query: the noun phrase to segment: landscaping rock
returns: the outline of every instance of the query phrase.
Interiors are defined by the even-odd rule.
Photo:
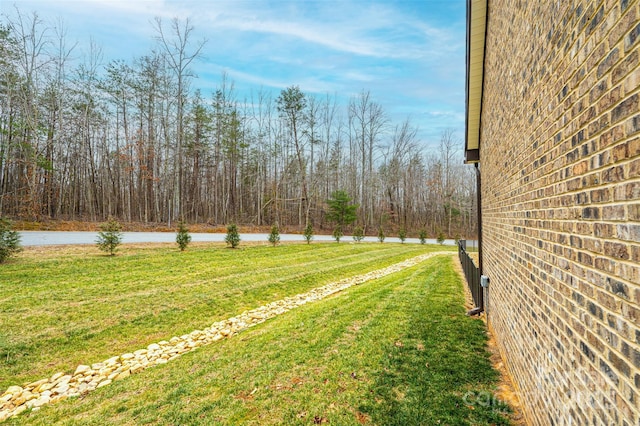
[[[53,389],[54,393],[59,394],[57,395],[65,394],[70,388],[69,384],[67,383],[61,383]]]
[[[23,390],[23,388],[19,386],[10,386],[5,392],[3,395],[12,394],[18,394],[22,392]]]
[[[108,379],[101,382],[97,385],[97,389],[98,388],[109,385],[113,381]]]
[[[117,375],[114,379],[115,380],[120,380],[129,377],[131,373],[130,374],[130,370],[126,369],[128,370],[123,371]]]
[[[76,369],[74,375],[75,376],[79,375],[83,375],[89,372],[91,369],[89,366],[85,365],[79,365]]]
[[[27,410],[27,409],[26,405],[22,405],[18,407],[13,411],[12,415],[18,415]]]

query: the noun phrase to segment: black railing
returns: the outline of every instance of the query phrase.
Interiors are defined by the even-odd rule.
[[[483,287],[481,286],[480,275],[480,271],[466,250],[466,241],[462,240],[459,240],[458,245],[459,256],[469,289],[472,295],[475,306],[481,310],[484,310]]]

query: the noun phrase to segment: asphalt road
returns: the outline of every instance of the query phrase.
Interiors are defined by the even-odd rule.
[[[35,246],[79,244],[95,244],[98,232],[42,231],[20,231],[21,241],[22,246]],[[169,232],[123,232],[123,243],[175,243],[176,234]],[[226,234],[222,233],[190,233],[193,242],[223,242]],[[254,242],[268,242],[268,234],[259,234],[240,234],[241,241]],[[294,241],[304,241],[303,235],[294,234],[280,234],[281,242]],[[334,241],[333,237],[326,235],[314,235],[313,241]],[[401,242],[397,237],[387,237],[384,242]],[[418,238],[407,238],[406,243],[420,243]],[[363,241],[372,242],[377,242],[377,237],[366,237]],[[353,242],[353,237],[345,236],[340,241],[345,242]],[[445,240],[444,245],[455,245],[454,240]],[[436,244],[436,239],[428,239],[427,244]]]

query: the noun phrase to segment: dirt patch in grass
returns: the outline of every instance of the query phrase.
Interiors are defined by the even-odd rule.
[[[509,417],[515,426],[527,426],[519,397],[510,375],[504,364],[503,360],[499,352],[493,333],[489,332],[488,348],[491,354],[490,358],[494,369],[500,372],[500,380],[498,384],[498,390],[495,397],[508,404],[513,411],[510,413]]]
[[[497,388],[496,397],[500,400],[508,404],[512,411],[509,416],[514,426],[526,426],[525,418],[522,410],[522,406],[512,379],[500,354],[494,334],[488,329],[488,349],[491,354],[490,360],[493,366],[500,374],[500,379]],[[468,288],[462,267],[458,258],[454,263],[454,268],[460,275],[464,283],[465,301],[465,309],[468,311],[475,307],[471,293]],[[483,313],[476,317],[486,323],[486,315]],[[477,263],[477,253],[474,259]]]

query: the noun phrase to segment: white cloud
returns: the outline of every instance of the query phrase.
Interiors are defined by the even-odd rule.
[[[366,8],[366,3],[336,2],[328,1],[323,3],[305,2],[305,4],[324,5],[310,16],[300,15],[282,17],[281,10],[270,10],[266,8],[255,8],[255,3],[235,2],[233,7],[228,7],[228,2],[216,3],[216,9],[204,11],[199,15],[201,23],[218,30],[222,33],[233,32],[258,33],[283,37],[280,46],[285,49],[295,40],[321,46],[335,51],[376,58],[399,58],[412,59],[428,57],[451,50],[450,35],[448,31],[427,24],[410,16],[398,14],[394,9],[378,4]],[[395,40],[388,37],[390,32],[394,34]]]

